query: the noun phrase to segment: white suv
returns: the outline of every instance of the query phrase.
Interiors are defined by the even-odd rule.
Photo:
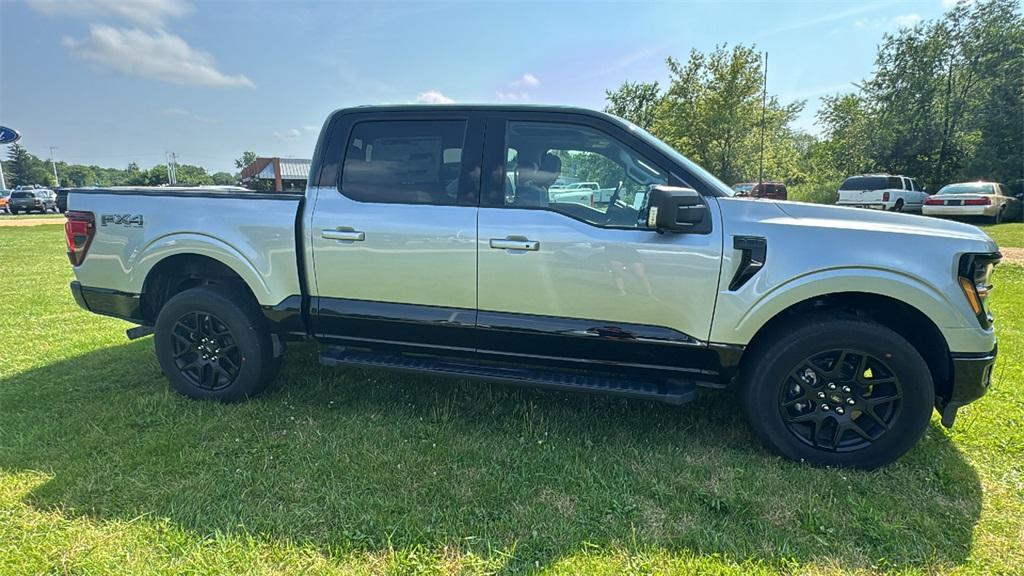
[[[839,188],[835,205],[903,212],[921,212],[927,194],[911,177],[885,174],[866,174],[847,178]]]

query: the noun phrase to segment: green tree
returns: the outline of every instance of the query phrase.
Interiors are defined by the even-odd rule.
[[[14,143],[8,151],[8,160],[4,166],[6,183],[9,187],[38,185],[53,186],[53,181],[52,173],[48,171],[46,164],[37,157],[28,152],[20,143]]]
[[[190,186],[207,185],[213,185],[213,178],[209,175],[205,169],[199,166],[184,164],[178,166],[176,172],[176,180],[178,184]]]
[[[657,82],[644,83],[626,81],[616,91],[606,90],[606,97],[609,103],[605,108],[606,112],[620,117],[646,130],[650,130],[654,124],[656,108],[661,99],[660,89]]]
[[[237,169],[240,170],[252,163],[257,157],[257,153],[250,151],[245,151],[240,158],[234,160],[234,162]]]
[[[231,173],[220,171],[222,172],[217,172],[211,175],[212,180],[214,184],[219,185],[233,185],[237,184],[237,180],[234,175],[230,174]]]
[[[657,83],[625,83],[616,90],[607,92],[608,105],[606,109],[650,130],[654,134],[728,183],[758,179],[761,156],[762,96],[763,66],[760,55],[752,48],[740,45],[730,48],[722,46],[707,54],[693,50],[685,64],[673,58],[667,58],[670,80],[664,92],[659,94]],[[764,178],[785,180],[799,179],[799,154],[795,141],[796,134],[791,125],[805,105],[803,101],[784,104],[771,95],[764,106]]]
[[[865,96],[871,108],[874,138],[871,154],[879,167],[916,176],[934,188],[982,171],[985,178],[1008,180],[1021,177],[1022,163],[1001,163],[998,158],[1021,153],[1022,67],[1024,17],[1018,0],[990,0],[985,2],[958,3],[941,18],[886,36],[876,58],[876,73],[865,84]],[[980,157],[985,163],[983,167],[973,160]]]

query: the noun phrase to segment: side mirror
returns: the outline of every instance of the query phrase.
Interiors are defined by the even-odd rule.
[[[647,221],[648,227],[660,232],[667,231],[682,233],[690,233],[705,234],[710,232],[710,214],[707,205],[701,195],[695,190],[688,188],[657,185],[651,187],[649,195],[649,205]]]

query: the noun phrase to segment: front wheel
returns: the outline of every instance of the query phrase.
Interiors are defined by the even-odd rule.
[[[154,331],[156,354],[162,369],[174,389],[187,396],[199,399],[214,399],[226,402],[238,401],[257,395],[269,386],[279,368],[280,358],[274,358],[272,340],[259,308],[249,295],[222,287],[205,286],[186,290],[172,297],[160,311]]]
[[[934,395],[930,371],[917,350],[898,334],[879,324],[855,318],[843,319],[817,317],[778,332],[769,344],[751,352],[755,355],[744,367],[742,390],[743,407],[753,432],[765,445],[786,457],[819,466],[834,466],[873,469],[896,460],[917,443],[929,423]]]

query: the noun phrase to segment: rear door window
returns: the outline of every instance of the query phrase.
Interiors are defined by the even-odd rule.
[[[841,186],[840,190],[858,191],[869,190],[881,190],[890,187],[889,178],[882,176],[859,176],[846,179]],[[898,183],[895,188],[901,187]]]
[[[355,125],[350,136],[344,160],[340,190],[346,197],[363,202],[444,205],[457,204],[466,122],[459,120],[422,121],[366,121]]]

